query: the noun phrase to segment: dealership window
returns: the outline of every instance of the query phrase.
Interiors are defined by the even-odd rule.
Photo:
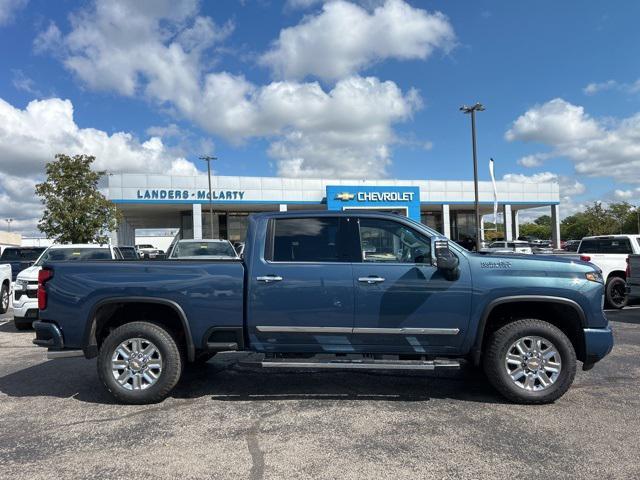
[[[431,248],[430,239],[414,230],[399,223],[388,220],[360,218],[360,243],[363,262],[417,263],[431,263]]]
[[[273,221],[272,261],[291,262],[340,262],[340,257],[338,241],[340,234],[340,219],[336,217],[328,217],[312,218],[308,217],[293,219],[277,219]]]
[[[470,238],[474,240],[476,236],[475,219],[475,213],[471,211],[453,211],[451,214],[451,238],[455,241],[461,241]]]
[[[421,214],[421,223],[441,233],[444,233],[442,218],[442,214],[437,212],[433,212],[423,211]]]
[[[244,242],[246,237],[246,233],[248,225],[248,214],[233,214],[229,213],[227,216],[227,231],[228,239],[232,242]]]

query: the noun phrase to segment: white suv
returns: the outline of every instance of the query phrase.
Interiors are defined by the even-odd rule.
[[[605,300],[609,307],[616,308],[622,308],[627,304],[626,287],[626,277],[627,257],[631,254],[640,254],[640,235],[621,234],[617,235],[583,237],[577,251],[582,261],[588,261],[599,267],[606,282],[605,293]]]
[[[70,261],[84,261],[118,259],[123,258],[111,245],[81,244],[70,244],[68,245],[53,245],[47,248],[40,256],[34,265],[20,272],[17,276],[14,285],[13,303],[14,323],[17,330],[25,330],[31,328],[32,322],[38,318],[38,305],[37,296],[38,274],[43,263],[47,262]]]

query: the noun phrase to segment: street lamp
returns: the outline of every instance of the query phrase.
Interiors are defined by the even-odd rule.
[[[481,103],[478,102],[472,106],[462,105],[459,110],[466,114],[470,114],[471,116],[472,140],[474,175],[475,204],[476,250],[479,252],[481,248],[480,221],[479,201],[478,184],[478,175],[477,158],[476,139],[475,116],[476,111],[484,111],[485,109]]]
[[[7,223],[8,233],[12,232],[11,231],[11,223],[12,223],[14,219],[12,218],[5,218],[5,220]]]
[[[211,177],[211,171],[210,164],[212,160],[217,160],[217,157],[205,155],[198,158],[207,162],[208,174],[209,198],[209,205],[210,227],[210,231],[211,235],[210,237],[212,240],[214,236],[213,223],[213,217],[212,200]]]

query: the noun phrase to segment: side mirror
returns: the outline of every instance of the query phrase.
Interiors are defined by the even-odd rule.
[[[448,279],[453,280],[459,276],[459,259],[450,249],[448,240],[436,240],[434,245],[435,249],[436,265],[437,269],[442,271]]]

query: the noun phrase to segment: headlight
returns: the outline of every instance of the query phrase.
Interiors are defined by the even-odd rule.
[[[19,279],[15,281],[15,288],[22,290],[27,290],[28,285],[28,281]]]
[[[603,284],[604,283],[602,275],[598,272],[592,271],[594,272],[586,272],[585,276],[587,280]]]

